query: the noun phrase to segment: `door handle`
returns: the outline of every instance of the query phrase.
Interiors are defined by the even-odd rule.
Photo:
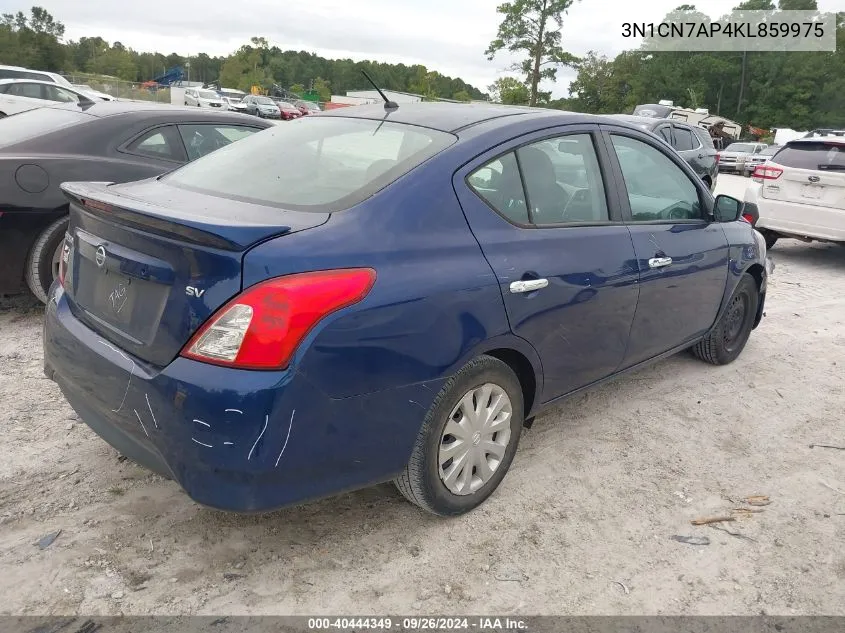
[[[530,292],[544,288],[548,286],[548,279],[533,279],[531,280],[524,280],[512,282],[509,287],[511,293],[523,293]]]
[[[672,264],[672,257],[656,257],[648,260],[649,267],[653,269],[668,266]]]

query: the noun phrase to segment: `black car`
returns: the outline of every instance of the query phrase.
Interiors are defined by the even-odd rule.
[[[130,102],[102,102],[83,107],[74,104],[39,108],[0,119],[0,295],[20,292],[24,281],[39,299],[46,302],[47,292],[58,271],[60,248],[67,226],[68,202],[58,186],[67,181],[129,182],[156,176],[272,125],[268,122],[242,114],[176,106]]]
[[[633,115],[621,115],[609,115],[613,118],[637,125],[642,129],[652,132],[672,146],[707,184],[712,192],[715,188],[716,181],[719,171],[718,163],[716,157],[717,153],[710,135],[706,129],[681,122],[667,119]]]

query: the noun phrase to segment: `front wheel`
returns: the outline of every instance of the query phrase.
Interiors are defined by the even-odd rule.
[[[692,348],[694,355],[701,360],[716,365],[724,365],[732,362],[740,355],[750,336],[756,316],[760,297],[756,281],[747,272],[742,277],[728,303],[727,307],[716,325],[707,336]]]
[[[494,492],[503,479],[515,455],[524,419],[522,390],[518,379],[509,366],[497,359],[482,355],[470,362],[449,380],[435,399],[426,416],[405,470],[394,482],[401,493],[411,502],[432,513],[443,516],[456,516],[469,511],[481,504]]]

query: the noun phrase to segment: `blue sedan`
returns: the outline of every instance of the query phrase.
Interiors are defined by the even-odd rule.
[[[588,115],[498,106],[424,103],[396,107],[364,106],[325,112],[263,131],[160,177],[127,184],[64,183],[71,211],[57,279],[51,290],[44,331],[45,369],[83,421],[123,454],[175,480],[200,504],[231,511],[264,511],[390,480],[411,501],[438,515],[456,515],[474,509],[494,492],[514,459],[522,430],[538,413],[566,396],[685,349],[716,366],[736,360],[763,315],[768,270],[765,243],[742,215],[741,201],[712,194],[675,150],[635,126]]]

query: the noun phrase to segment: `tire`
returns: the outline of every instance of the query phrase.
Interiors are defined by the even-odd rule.
[[[756,282],[751,275],[746,273],[742,277],[729,301],[726,309],[715,326],[707,336],[692,348],[694,355],[701,360],[714,365],[725,365],[734,361],[743,350],[751,333],[756,316],[759,300],[759,292]]]
[[[25,277],[26,282],[33,294],[43,303],[47,303],[49,289],[57,274],[57,263],[56,254],[63,241],[68,225],[68,216],[65,215],[52,223],[40,234],[32,248],[27,259]]]
[[[0,118],[3,118],[7,116],[5,113],[1,112],[0,113]]]
[[[778,240],[779,239],[779,235],[775,233],[766,230],[763,234],[767,250],[771,250]]]
[[[519,380],[508,365],[490,356],[481,356],[471,361],[448,380],[435,399],[425,418],[406,468],[394,481],[397,488],[409,501],[434,514],[442,516],[455,516],[468,512],[482,503],[494,492],[505,476],[516,452],[524,420],[523,395]],[[488,404],[498,401],[502,394],[507,396],[493,422],[498,421],[499,429],[487,439],[478,432],[473,432],[471,417],[462,413],[465,401],[473,409],[477,406],[478,398],[489,398]],[[467,443],[470,453],[461,461],[459,452],[454,459],[445,454],[441,476],[441,450]],[[448,424],[465,434],[465,440],[459,439],[459,435],[446,434]],[[480,470],[481,462],[476,460],[484,460],[488,473],[486,481]],[[480,446],[499,447],[490,452],[481,452]],[[473,463],[472,470],[459,466],[471,459]],[[452,490],[463,483],[463,491],[458,494]],[[445,482],[453,474],[451,490]],[[508,409],[508,400],[510,405],[510,419],[503,415]],[[456,421],[456,416],[465,421],[463,425]]]

